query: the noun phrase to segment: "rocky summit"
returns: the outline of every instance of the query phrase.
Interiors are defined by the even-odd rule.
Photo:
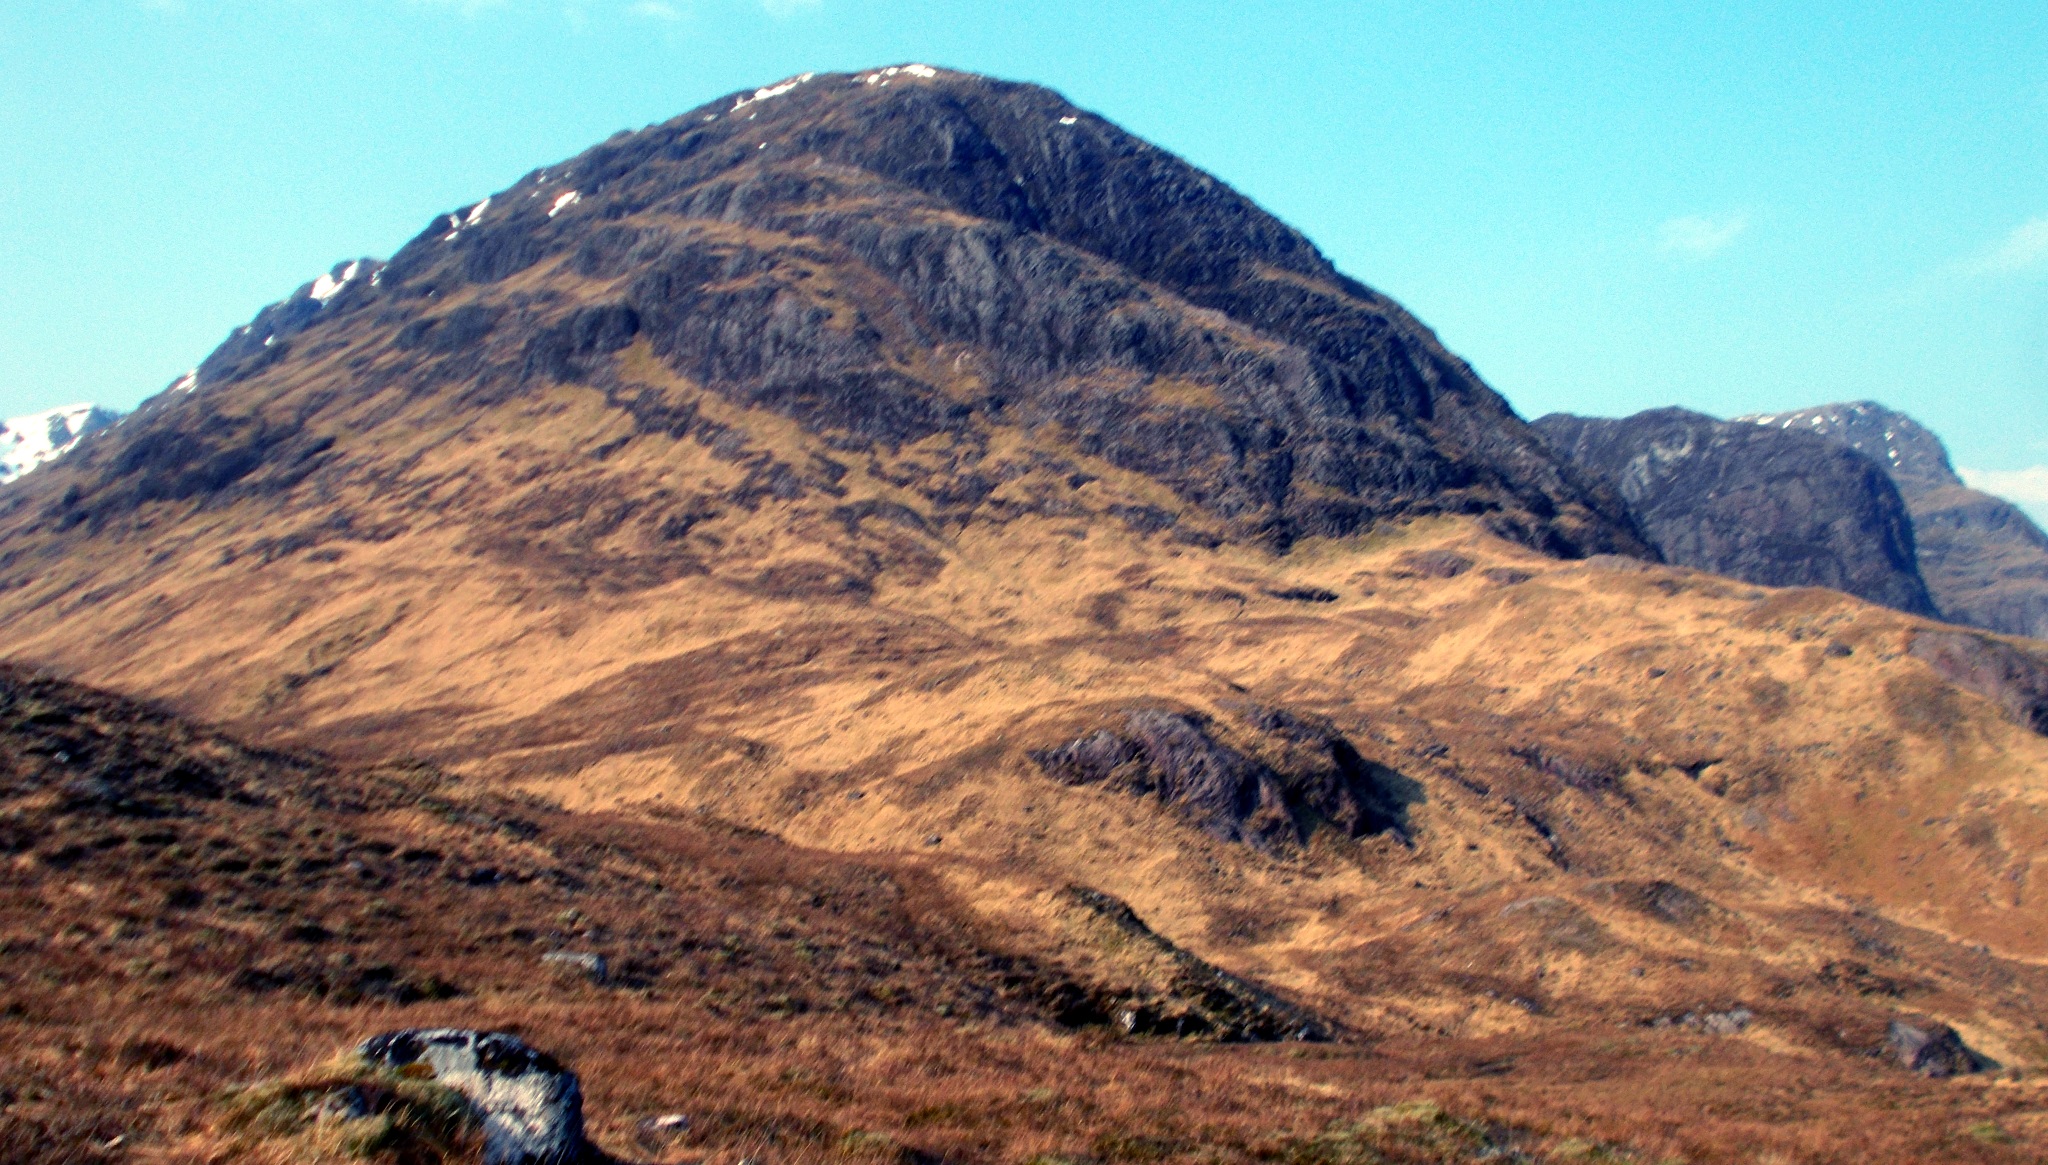
[[[1585,418],[1556,413],[1534,423],[1560,453],[1613,483],[1639,516],[1645,531],[1668,561],[1768,585],[1829,587],[1908,612],[1937,613],[1919,569],[1912,520],[1896,486],[1881,466],[1860,452],[1802,429],[1727,422],[1683,409],[1664,408],[1621,419]]]
[[[1933,620],[1900,490],[1864,453],[1806,434],[1792,474],[1785,429],[1668,415],[1640,476],[1578,465],[1581,443],[1525,425],[1422,326],[1225,185],[1043,89],[910,64],[736,92],[441,214],[391,259],[340,262],[236,331],[195,373],[114,427],[0,491],[0,951],[0,1149],[55,1143],[82,1160],[119,1138],[168,1160],[362,1153],[474,1161],[494,1142],[478,1096],[511,1079],[573,1095],[592,1151],[635,1160],[1329,1163],[1520,1159],[2022,1160],[2046,1049],[2048,922],[2031,885],[2048,826],[2048,650]],[[1655,500],[1664,490],[1739,529],[1698,569]],[[1799,567],[1764,583],[1720,573],[1755,561]]]
[[[1955,471],[1939,438],[1911,417],[1870,401],[1826,405],[1787,413],[1759,414],[1735,419],[1765,427],[1812,434],[1863,452],[1884,469],[1898,488],[1911,516],[1920,571],[1942,615],[1954,621],[2014,635],[2048,638],[2048,537],[2017,505],[1967,487]]]
[[[89,469],[56,520],[105,526],[141,499],[267,489],[364,467],[335,428],[373,429],[370,400],[389,413],[435,400],[456,411],[524,397],[549,384],[590,384],[632,432],[715,439],[715,424],[679,383],[785,419],[814,440],[830,464],[782,464],[758,485],[783,492],[831,486],[843,460],[868,460],[955,523],[992,513],[1108,511],[1195,542],[1250,539],[1283,548],[1304,537],[1348,535],[1390,518],[1474,513],[1511,538],[1565,555],[1640,548],[1618,504],[1559,465],[1492,391],[1399,306],[1336,271],[1307,240],[1218,181],[1043,89],[911,65],[881,72],[808,76],[729,98],[603,145],[437,220],[386,264],[341,265],[241,329],[198,369],[189,392],[159,397]],[[681,515],[645,513],[654,528]]]

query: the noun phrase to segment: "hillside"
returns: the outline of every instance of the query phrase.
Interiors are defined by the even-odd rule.
[[[1864,453],[1886,468],[1911,513],[1921,573],[1945,618],[2009,634],[2048,638],[2048,537],[2021,509],[2004,500],[1967,487],[1953,469],[1938,437],[1908,416],[1869,401],[1820,406],[1795,412],[1735,418],[1762,426],[1796,430],[1830,439]]]
[[[950,1160],[1148,1162],[1225,1145],[1231,1161],[1359,1161],[1358,1104],[1424,1099],[1526,1131],[1534,1146],[1588,1136],[1691,1159],[2018,1160],[2039,1149],[2048,922],[2030,883],[2048,828],[2048,664],[2037,645],[1957,629],[1828,589],[1773,589],[1657,562],[1620,495],[1569,465],[1402,309],[1332,269],[1305,240],[1214,180],[1044,90],[909,65],[750,90],[601,146],[441,218],[390,260],[343,263],[237,331],[186,385],[0,494],[0,617],[13,663],[152,701],[253,755],[250,788],[309,789],[281,808],[208,803],[207,835],[266,839],[230,861],[344,860],[310,831],[341,802],[391,851],[371,903],[343,879],[230,893],[324,931],[335,955],[449,981],[468,995],[406,1002],[404,1021],[510,1023],[593,1072],[592,1103],[623,1122],[682,1091],[738,1114],[706,1151],[838,1160],[863,1129]],[[60,906],[90,936],[107,909],[169,873],[104,805],[78,829],[79,873],[27,859],[14,868],[24,935]],[[276,1049],[229,1049],[248,1027],[221,1029],[188,1088],[311,1056],[398,1016],[302,999],[336,974],[309,954],[278,1001],[238,1006],[236,1025],[303,1020]],[[101,1032],[100,1007],[164,1040],[157,1011],[23,972],[12,988],[35,1016],[14,1038]],[[575,937],[648,981],[557,1007],[528,980],[540,949]],[[1948,1025],[2004,1071],[1933,1084],[1884,1054],[1891,1021]],[[1132,1025],[1063,1022],[987,960],[1034,968]],[[841,950],[877,930],[888,950],[799,992],[801,943]],[[233,967],[172,971],[165,1006],[193,1016]],[[752,979],[703,948],[717,917],[747,951],[787,941]],[[25,838],[68,826],[41,775],[16,794]],[[574,852],[601,866],[566,909],[545,877]],[[261,972],[295,938],[250,926],[232,949]],[[355,920],[418,892],[402,942]],[[486,904],[463,879],[481,869],[532,873]],[[400,881],[405,845],[437,852],[433,883]],[[759,1069],[702,1064],[693,1040],[763,1058]],[[922,1116],[908,1095],[934,1078],[965,1090]],[[755,859],[794,873],[732,887],[721,876]],[[843,907],[823,888],[902,885]],[[878,1011],[857,996],[864,974],[895,985]],[[546,919],[600,918],[593,938]]]
[[[1124,1031],[1134,1017],[1184,1017],[1207,1001],[1174,994],[1196,963],[1161,943],[1127,909],[1092,892],[1050,889],[1037,925],[995,927],[943,887],[945,863],[924,855],[849,857],[799,848],[695,813],[574,813],[476,791],[423,764],[361,768],[245,746],[216,730],[110,695],[0,667],[0,939],[9,955],[0,971],[0,1153],[18,1163],[275,1161],[265,1143],[294,1129],[233,1121],[235,1089],[315,1064],[374,1030],[445,1023],[511,1028],[555,1051],[583,1077],[592,1137],[620,1160],[670,1162],[746,1156],[804,1162],[1020,1161],[1038,1155],[1132,1163],[1191,1157],[1240,1165],[1286,1160],[1416,1163],[1493,1158],[1568,1161],[1619,1155],[1717,1162],[1773,1151],[1815,1161],[2023,1161],[2041,1133],[2039,1088],[1983,1078],[1926,1080],[1864,1055],[1815,1054],[1830,1041],[1879,1039],[1894,992],[1925,1000],[1924,939],[1860,917],[1866,960],[1826,964],[1823,985],[1787,981],[1758,1014],[1699,993],[1607,1012],[1607,1022],[1565,1021],[1517,997],[1538,1018],[1519,1029],[1447,1039],[1377,1024],[1321,1043],[1233,1044]],[[1499,926],[1517,943],[1596,954],[1607,931],[1563,898],[1535,897],[1499,913],[1460,907],[1423,918],[1441,946]],[[1687,930],[1696,941],[1736,922],[1671,884],[1617,884],[1588,905],[1638,931]],[[1477,989],[1468,963],[1386,948],[1373,971],[1388,998]],[[2009,993],[2036,986],[1999,960],[1979,958],[1966,972]],[[649,1124],[680,1111],[686,1132]]]

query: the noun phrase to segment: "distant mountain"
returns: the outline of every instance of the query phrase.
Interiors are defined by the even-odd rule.
[[[1920,570],[1937,606],[1949,620],[2012,634],[2048,639],[2048,535],[2012,502],[1967,487],[1953,469],[1940,438],[1912,418],[1872,401],[1830,404],[1794,412],[1743,416],[1736,421],[1827,438],[1869,456],[1888,471],[1911,513]]]
[[[1772,428],[1725,421],[1679,408],[1664,408],[1614,420],[1553,414],[1533,423],[1559,453],[1615,484],[1667,561],[1768,585],[1832,587],[1901,610],[1932,616],[1937,608],[1919,571],[1912,518],[1897,486],[1872,458],[1838,441],[1793,427]],[[1903,446],[1898,456],[1920,466],[1926,451]]]
[[[112,424],[122,414],[91,404],[73,404],[0,421],[0,484],[5,484],[70,451],[85,437]]]

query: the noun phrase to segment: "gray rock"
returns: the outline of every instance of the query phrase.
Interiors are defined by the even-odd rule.
[[[1735,418],[1758,425],[1802,432],[1853,448],[1884,468],[1899,489],[1911,515],[1920,570],[1945,619],[2009,634],[2048,638],[2048,536],[2021,510],[2003,499],[1969,488],[1954,470],[1940,438],[1910,417],[1869,400],[1825,405],[1800,411]]]
[[[420,1064],[432,1069],[434,1080],[465,1098],[477,1111],[484,1130],[484,1165],[575,1165],[590,1156],[584,1133],[580,1087],[576,1076],[553,1059],[510,1034],[457,1029],[409,1029],[375,1036],[359,1045],[357,1053],[371,1063],[398,1070]]]
[[[1920,572],[1911,517],[1897,487],[1878,462],[1854,449],[1803,431],[1732,422],[1670,407],[1615,420],[1552,414],[1533,424],[1558,453],[1614,485],[1666,561],[1763,585],[1828,587],[1912,613],[1931,616],[1937,612]]]
[[[1700,1013],[1688,1018],[1697,1021],[1693,1026],[1708,1034],[1721,1035],[1738,1034],[1746,1029],[1754,1019],[1754,1013],[1746,1008],[1738,1007],[1727,1011]]]
[[[601,954],[590,952],[568,951],[555,951],[542,955],[541,960],[543,965],[558,971],[576,974],[586,978],[593,984],[602,985],[609,980],[609,968],[607,959]]]
[[[643,1118],[636,1124],[636,1133],[641,1146],[650,1151],[661,1151],[686,1138],[692,1123],[688,1114],[670,1113]]]
[[[1406,806],[1420,799],[1415,785],[1396,771],[1367,760],[1329,723],[1276,708],[1245,708],[1246,727],[1259,734],[1258,756],[1222,739],[1224,726],[1201,714],[1139,707],[1124,714],[1122,730],[1103,729],[1052,749],[1033,750],[1029,755],[1048,776],[1067,785],[1094,785],[1157,800],[1180,811],[1211,836],[1274,853],[1298,849],[1317,825],[1327,825],[1352,838],[1384,832],[1407,838]]]
[[[1998,1066],[1993,1062],[1967,1046],[1953,1028],[1928,1019],[1914,1017],[1907,1019],[1894,1019],[1889,1026],[1886,1038],[1886,1048],[1904,1068],[1931,1078],[1940,1078],[1973,1073]]]

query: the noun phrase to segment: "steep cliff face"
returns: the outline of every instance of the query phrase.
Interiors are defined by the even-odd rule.
[[[1813,434],[1865,453],[1884,467],[1896,484],[1912,517],[1920,571],[1937,606],[1949,620],[2010,634],[2048,638],[2048,536],[2016,505],[1967,487],[1953,469],[1940,438],[1910,417],[1871,401],[1825,405],[1789,413],[1759,414],[1735,419],[1764,427]]]
[[[1845,445],[1792,428],[1733,423],[1671,407],[1620,419],[1584,418],[1555,413],[1534,423],[1559,452],[1614,483],[1668,561],[1768,585],[1829,587],[1905,611],[1932,615],[1936,609],[1918,569],[1913,524],[1897,487],[1874,460]]]

